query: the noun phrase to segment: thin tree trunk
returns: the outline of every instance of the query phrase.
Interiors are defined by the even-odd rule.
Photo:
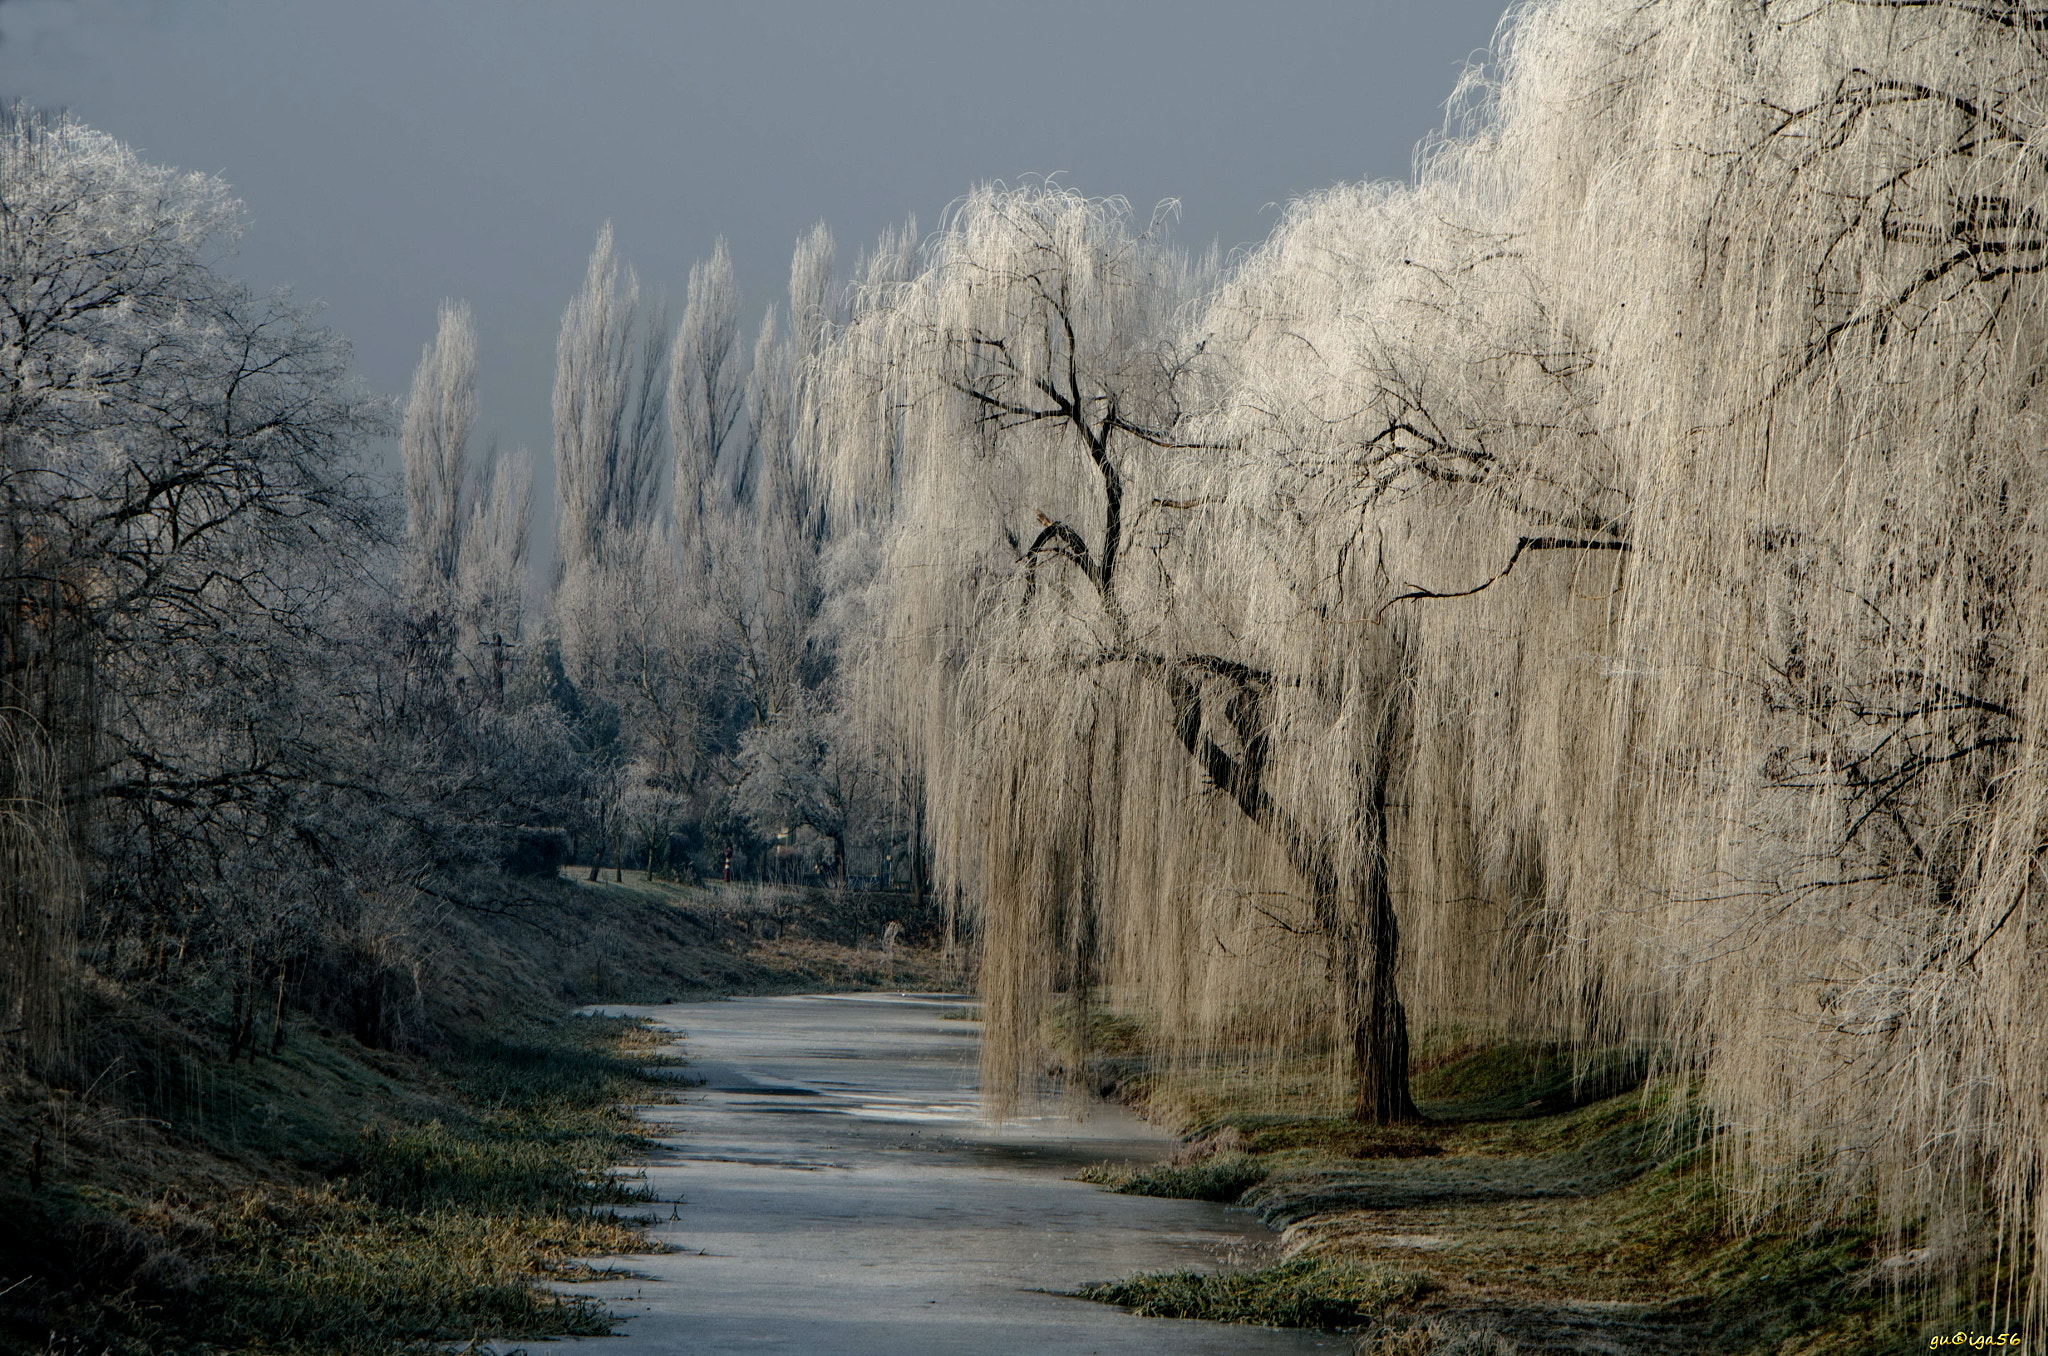
[[[926,884],[923,855],[924,851],[924,806],[921,791],[913,805],[910,841],[910,881],[913,897],[913,907],[914,917],[922,917],[926,894]],[[950,956],[950,930],[947,949]]]
[[[287,981],[287,964],[281,960],[278,966],[271,1047],[271,1055],[276,1056],[282,1052],[285,1042],[285,1016]]]

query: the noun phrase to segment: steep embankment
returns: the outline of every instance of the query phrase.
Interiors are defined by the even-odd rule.
[[[450,909],[392,940],[384,967],[349,972],[311,961],[288,979],[281,1022],[266,1012],[253,1039],[236,1039],[224,996],[86,975],[64,1066],[8,1078],[0,1107],[0,1351],[50,1353],[290,1352],[389,1353],[489,1335],[599,1334],[610,1328],[601,1307],[538,1290],[535,1278],[585,1275],[577,1259],[634,1247],[636,1232],[608,1209],[636,1197],[609,1169],[641,1144],[621,1100],[655,1097],[630,1024],[569,1016],[576,1004],[816,987],[932,984],[945,973],[933,952],[913,945],[885,953],[878,935],[905,900],[815,892],[688,890],[640,881],[624,885],[545,880],[510,889],[489,909]],[[932,919],[904,918],[910,942],[930,939]]]

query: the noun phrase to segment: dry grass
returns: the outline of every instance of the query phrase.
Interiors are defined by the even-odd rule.
[[[233,1349],[301,1353],[423,1351],[480,1334],[591,1335],[610,1330],[602,1308],[537,1288],[536,1277],[574,1277],[577,1257],[632,1250],[639,1233],[612,1213],[637,1198],[609,1167],[640,1143],[618,1103],[644,1074],[636,1061],[616,1052],[624,1023],[558,1020],[432,1062],[365,1051],[344,1038],[292,1031],[288,1059],[212,1069],[195,1100],[161,1099],[148,1117],[124,1114],[103,1089],[90,1100],[18,1087],[7,1114],[51,1130],[41,1183],[8,1177],[6,1209],[21,1226],[0,1261],[12,1284],[0,1309],[0,1344],[31,1351],[55,1333],[119,1354]]]
[[[1416,1077],[1430,1121],[1372,1128],[1330,1114],[1274,1114],[1267,1099],[1176,1074],[1171,1106],[1200,1108],[1199,1128],[1176,1164],[1145,1170],[1099,1168],[1082,1176],[1115,1189],[1240,1201],[1284,1233],[1287,1294],[1311,1297],[1325,1272],[1402,1278],[1407,1288],[1376,1307],[1342,1315],[1338,1292],[1316,1322],[1360,1330],[1363,1349],[1384,1356],[1598,1351],[1633,1356],[1888,1352],[1925,1344],[1925,1333],[1952,1330],[1957,1311],[1991,1322],[1988,1294],[1921,1284],[1902,1270],[1874,1215],[1855,1221],[1782,1218],[1762,1228],[1736,1228],[1695,1098],[1659,1081],[1615,1093],[1562,1098],[1574,1081],[1553,1046],[1463,1046]],[[1201,1316],[1225,1317],[1280,1275],[1257,1272],[1227,1279],[1142,1278],[1085,1292],[1120,1304],[1172,1303]],[[1638,1052],[1622,1050],[1585,1068],[1639,1069]],[[1236,1190],[1189,1190],[1213,1181]]]
[[[612,886],[549,888],[495,916],[457,915],[426,941],[424,1024],[407,1050],[371,1049],[301,1013],[289,1022],[280,1051],[228,1062],[200,995],[93,986],[77,1027],[72,1075],[57,1084],[16,1077],[0,1094],[0,1268],[0,1351],[131,1356],[235,1350],[301,1356],[433,1352],[480,1337],[601,1335],[611,1327],[602,1307],[539,1286],[588,1274],[577,1259],[645,1249],[632,1219],[639,1189],[611,1169],[644,1145],[620,1102],[662,1096],[644,1061],[651,1039],[628,1022],[564,1017],[565,1001],[655,1002],[722,991],[844,986],[924,980],[939,968],[928,952],[911,949],[890,957],[852,945],[788,935],[763,941],[687,895]]]

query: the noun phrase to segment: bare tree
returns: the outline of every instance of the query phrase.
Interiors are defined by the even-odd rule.
[[[383,407],[356,391],[343,343],[282,297],[258,299],[210,269],[211,254],[235,231],[239,209],[218,179],[149,166],[113,139],[68,121],[13,114],[0,129],[0,523],[0,722],[6,729],[9,851],[18,866],[1,889],[11,915],[47,917],[51,928],[10,930],[3,990],[15,1024],[45,1043],[53,1029],[76,882],[86,877],[103,930],[113,908],[162,906],[167,880],[185,880],[184,915],[250,917],[230,872],[202,869],[236,860],[252,834],[296,840],[288,800],[327,771],[292,702],[275,700],[306,674],[327,605],[360,576],[364,544],[378,534],[377,508],[356,462],[358,440],[386,426]],[[117,865],[176,858],[195,868],[161,874]],[[48,831],[61,806],[62,839]]]

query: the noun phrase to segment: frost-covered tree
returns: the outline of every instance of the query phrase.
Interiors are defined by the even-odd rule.
[[[667,349],[666,321],[658,312],[642,322],[637,275],[619,259],[609,222],[600,232],[583,287],[565,310],[558,339],[554,402],[554,445],[557,489],[554,618],[566,664],[579,679],[602,662],[608,613],[620,586],[619,571],[632,571],[641,542],[656,527],[662,478],[661,420]]]
[[[1750,1208],[1858,1211],[1874,1202],[1937,1272],[1990,1262],[1974,1238],[2043,1237],[2037,1039],[2029,918],[2041,899],[2034,693],[2036,364],[2044,202],[2035,23],[2011,7],[1817,0],[1789,6],[1564,2],[1519,11],[1474,125],[1439,149],[1414,190],[1338,190],[1304,204],[1220,292],[1205,324],[1224,376],[1213,433],[1254,453],[1229,502],[1282,561],[1332,558],[1296,546],[1306,525],[1371,569],[1321,583],[1330,672],[1385,635],[1403,678],[1390,857],[1424,1014],[1589,1036],[1652,1037],[1714,1107]]]
[[[720,238],[710,258],[691,266],[683,317],[672,350],[668,392],[677,575],[677,603],[693,612],[692,623],[715,658],[707,658],[732,698],[754,706],[748,724],[765,718],[755,679],[753,619],[760,581],[750,525],[758,479],[754,445],[760,415],[776,420],[776,411],[756,411],[757,422],[749,423],[747,356],[741,337],[738,293],[729,252]]]
[[[1511,191],[1503,208],[1550,302],[1599,376],[1610,482],[1625,499],[1634,549],[1605,636],[1600,701],[1565,726],[1592,756],[1532,827],[1559,928],[1615,979],[1650,994],[1738,1136],[1762,1205],[1814,1187],[1807,1165],[1828,1161],[1821,1199],[1849,1208],[1874,1188],[1899,1220],[1966,1219],[1993,1199],[2045,1239],[2039,1169],[2038,1047],[2026,919],[2039,902],[2034,660],[2037,347],[2044,312],[2039,25],[2020,7],[1812,0],[1793,6],[1547,6],[1526,16],[1510,48],[1490,135],[1459,154],[1461,174],[1488,160]],[[1969,1246],[1930,1238],[1953,1261]],[[1480,784],[1527,777],[1504,766]]]
[[[295,842],[305,791],[330,770],[305,701],[330,603],[356,579],[378,514],[356,460],[359,439],[384,427],[384,409],[354,387],[345,344],[280,295],[257,299],[212,266],[239,226],[239,208],[220,179],[148,165],[114,139],[73,123],[16,113],[0,124],[0,491],[0,724],[6,732],[4,846],[12,865],[0,890],[8,920],[0,987],[7,1023],[47,1049],[80,888],[95,906],[94,932],[148,930],[152,910],[166,927],[251,921],[243,889],[251,841]]]
[[[849,841],[878,810],[877,780],[849,723],[831,708],[824,694],[803,691],[767,724],[744,735],[739,758],[742,776],[734,791],[734,803],[758,836],[768,839],[805,828],[831,845],[831,871],[841,887],[845,886]]]
[[[799,241],[791,261],[789,293],[790,323],[786,334],[778,333],[774,309],[769,310],[757,339],[748,393],[748,422],[756,460],[752,552],[759,576],[749,629],[760,709],[774,713],[788,707],[798,689],[823,683],[831,663],[832,638],[819,627],[824,585],[823,558],[829,542],[819,470],[821,413],[815,372],[838,315],[832,292],[833,242],[822,223]]]
[[[783,334],[775,307],[766,312],[749,365],[739,339],[738,295],[724,242],[692,270],[683,320],[674,345],[669,390],[676,534],[675,576],[665,605],[680,612],[694,638],[688,662],[698,675],[699,739],[714,762],[730,759],[738,729],[717,726],[762,727],[822,673],[808,660],[814,650],[822,521],[813,467],[817,408],[809,376],[832,313],[830,236],[819,227],[798,244],[791,271],[791,312],[806,317],[795,333]]]
[[[518,648],[525,636],[525,600],[532,513],[532,471],[530,455],[524,450],[492,460],[488,480],[476,497],[461,539],[456,569],[465,642],[471,661],[502,696],[509,648]]]
[[[646,374],[658,365],[664,338],[661,325],[640,326],[638,276],[619,259],[609,222],[601,230],[589,262],[585,284],[565,310],[558,340],[554,395],[555,453],[560,502],[556,569],[558,578],[599,555],[608,529],[637,527],[651,518],[662,480],[657,441],[651,434],[660,389]]]
[[[1619,1001],[1596,1013],[1572,1005],[1602,991],[1597,974],[1566,975],[1588,959],[1546,932],[1538,906],[1545,883],[1534,819],[1586,779],[1589,664],[1600,649],[1612,594],[1633,546],[1627,496],[1616,487],[1612,447],[1601,421],[1603,385],[1571,327],[1546,303],[1526,255],[1466,184],[1337,188],[1294,205],[1267,244],[1245,257],[1205,303],[1197,330],[1211,362],[1202,436],[1236,449],[1214,463],[1193,515],[1219,562],[1210,585],[1183,570],[1183,590],[1204,598],[1216,623],[1247,638],[1259,669],[1304,676],[1267,697],[1274,743],[1303,750],[1291,798],[1319,806],[1316,822],[1379,824],[1385,886],[1398,904],[1404,992],[1424,1023],[1575,1024],[1613,1022]],[[1355,700],[1376,691],[1387,704],[1375,710]],[[1526,781],[1487,780],[1505,766]]]
[[[673,443],[676,520],[688,547],[691,534],[708,518],[716,518],[729,500],[745,497],[752,473],[743,454],[746,376],[739,315],[739,298],[729,251],[721,237],[710,258],[692,265],[681,323],[671,351],[668,391],[669,422]]]
[[[469,442],[475,421],[476,338],[470,310],[464,303],[443,302],[434,339],[423,350],[401,426],[400,446],[407,506],[403,588],[419,682],[465,688],[470,706],[484,693],[501,702],[524,632],[524,600],[532,507],[530,458],[523,448],[509,459],[492,451],[480,462],[470,457]]]
[[[1146,975],[1169,1023],[1190,1036],[1230,1004],[1216,991],[1189,1002],[1189,958],[1179,948],[1211,885],[1238,899],[1284,896],[1289,929],[1318,938],[1325,1008],[1342,1030],[1357,1115],[1378,1121],[1408,1116],[1406,1026],[1393,981],[1397,935],[1386,873],[1384,801],[1398,673],[1381,663],[1327,681],[1232,608],[1265,566],[1266,542],[1235,553],[1229,518],[1206,513],[1236,446],[1195,435],[1189,402],[1204,393],[1205,345],[1184,340],[1182,307],[1201,293],[1200,274],[1163,240],[1159,222],[1136,230],[1125,207],[1051,188],[970,194],[929,248],[924,272],[850,327],[837,379],[852,426],[833,435],[863,457],[845,462],[844,497],[893,502],[882,584],[883,661],[932,673],[918,709],[941,855],[981,908],[996,1073],[1012,1078],[1026,1069],[1039,1006],[1055,991],[1082,1001],[1106,977]],[[1320,734],[1352,761],[1327,769],[1273,739],[1284,711],[1311,716],[1298,690],[1318,686]],[[1325,794],[1309,771],[1340,774]]]
[[[822,220],[800,238],[792,254],[789,275],[789,331],[798,354],[817,355],[841,318],[835,271],[837,253],[833,235]]]
[[[473,317],[467,304],[444,302],[439,309],[436,336],[425,348],[415,372],[400,431],[400,451],[406,484],[408,584],[417,594],[445,603],[457,579],[469,477],[469,443],[476,419],[476,343]]]

